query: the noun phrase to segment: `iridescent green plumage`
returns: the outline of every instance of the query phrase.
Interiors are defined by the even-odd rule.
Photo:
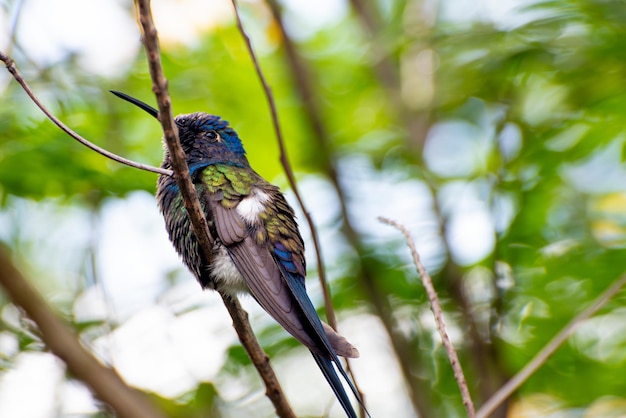
[[[263,211],[258,214],[259,220],[251,226],[251,235],[259,245],[268,245],[279,241],[287,250],[292,252],[296,255],[303,267],[301,274],[305,273],[304,245],[299,233],[297,225],[294,219],[294,213],[280,192],[279,188],[267,182],[257,174],[248,168],[219,164],[207,166],[202,173],[202,182],[198,187],[199,194],[208,193],[214,195],[221,195],[220,204],[226,209],[234,209],[243,199],[251,194],[253,187],[269,197],[272,203],[265,206]]]
[[[228,209],[232,208],[244,197],[250,194],[252,186],[258,181],[259,176],[255,176],[249,169],[221,164],[207,166],[203,171],[202,176],[203,184],[209,193],[222,193],[224,197],[221,203]]]

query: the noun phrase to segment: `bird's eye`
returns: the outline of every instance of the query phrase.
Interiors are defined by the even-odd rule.
[[[214,141],[219,140],[219,135],[214,131],[209,131],[205,134],[207,139],[213,142]]]

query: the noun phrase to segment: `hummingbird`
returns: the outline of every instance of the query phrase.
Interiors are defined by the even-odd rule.
[[[355,358],[359,356],[358,350],[319,318],[305,288],[306,265],[303,240],[300,234],[293,210],[278,187],[268,182],[253,170],[248,161],[241,139],[227,121],[204,112],[178,115],[175,120],[191,178],[195,186],[214,241],[210,265],[204,258],[192,230],[179,187],[172,176],[160,175],[157,184],[157,199],[170,240],[185,264],[199,282],[203,289],[218,289],[232,296],[247,292],[290,334],[309,349],[348,417],[353,418],[357,416],[337,372],[344,378],[361,406],[363,403],[337,356]],[[121,92],[111,91],[116,96],[135,105],[158,119],[158,111],[150,105]],[[166,149],[161,167],[172,170],[170,157]]]

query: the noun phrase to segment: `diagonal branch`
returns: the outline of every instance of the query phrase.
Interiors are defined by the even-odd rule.
[[[287,63],[294,82],[294,86],[301,99],[304,109],[304,115],[308,119],[317,147],[318,155],[321,159],[323,168],[337,194],[341,215],[346,225],[348,216],[345,193],[340,184],[335,160],[333,156],[333,149],[323,118],[312,75],[306,62],[298,52],[296,45],[285,28],[282,10],[277,0],[266,0],[280,33]],[[335,316],[331,305],[329,292],[324,292],[329,324],[337,331],[337,326]],[[365,395],[360,388],[349,359],[345,359],[347,371],[351,376],[361,399],[365,399]],[[320,279],[323,289],[327,288],[324,276],[320,275]],[[366,416],[365,410],[361,407],[361,417]]]
[[[55,315],[45,300],[27,281],[12,263],[7,253],[0,248],[0,284],[15,304],[23,309],[26,313],[37,325],[41,333],[42,340],[50,350],[66,364],[70,373],[90,387],[94,394],[101,400],[112,407],[121,417],[132,418],[163,418],[164,416],[149,400],[147,396],[125,384],[115,371],[103,365],[95,358],[81,345],[76,336],[64,322]]]
[[[544,364],[547,360],[567,339],[578,327],[581,323],[592,316],[626,285],[626,274],[617,280],[599,296],[592,302],[590,306],[576,316],[547,344],[520,371],[497,391],[477,412],[477,418],[486,418],[534,373]]]
[[[253,48],[251,41],[244,28],[239,12],[237,0],[232,0],[238,28],[245,42],[248,51],[256,71],[265,93],[270,109],[274,129],[280,152],[280,160],[291,188],[306,219],[311,233],[317,261],[319,279],[323,293],[325,307],[328,321],[333,328],[336,329],[336,320],[326,277],[325,269],[320,246],[318,233],[312,218],[306,207],[297,187],[295,176],[289,161],[279,122],[277,110],[271,89],[265,77]]]
[[[173,119],[170,99],[167,88],[167,81],[164,75],[160,60],[157,31],[152,18],[149,0],[138,0],[139,18],[143,33],[143,41],[147,54],[154,92],[158,101],[159,117],[164,133],[164,139],[170,155],[174,172],[174,176],[183,196],[184,203],[191,221],[193,231],[199,242],[205,260],[210,261],[212,257],[212,239],[204,213],[201,208],[197,192],[191,180],[184,152],[180,144],[176,125]],[[266,386],[266,394],[273,404],[279,417],[296,418],[270,365],[268,356],[264,352],[253,334],[247,319],[247,314],[241,307],[237,299],[229,296],[217,288],[233,320],[233,324],[243,345],[250,357]]]
[[[104,149],[90,142],[69,128],[64,123],[51,113],[35,95],[23,78],[12,58],[0,50],[0,60],[4,62],[8,70],[32,100],[53,123],[70,136],[82,144],[105,157],[131,167],[159,174],[171,176],[173,171],[167,169],[159,168],[129,160]]]
[[[446,327],[443,318],[443,312],[431,278],[421,262],[412,236],[405,226],[397,222],[387,218],[379,217],[379,221],[398,229],[404,236],[411,252],[412,257],[429,299],[431,306],[442,341],[454,372],[454,376],[460,390],[465,408],[466,408],[469,418],[474,418],[476,415],[474,406],[456,351],[453,346],[446,331]]]

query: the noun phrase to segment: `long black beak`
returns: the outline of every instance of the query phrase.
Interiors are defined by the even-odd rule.
[[[158,119],[158,110],[147,104],[143,102],[124,93],[112,90],[110,92],[120,98],[133,104],[142,109],[148,113],[153,117]]]

